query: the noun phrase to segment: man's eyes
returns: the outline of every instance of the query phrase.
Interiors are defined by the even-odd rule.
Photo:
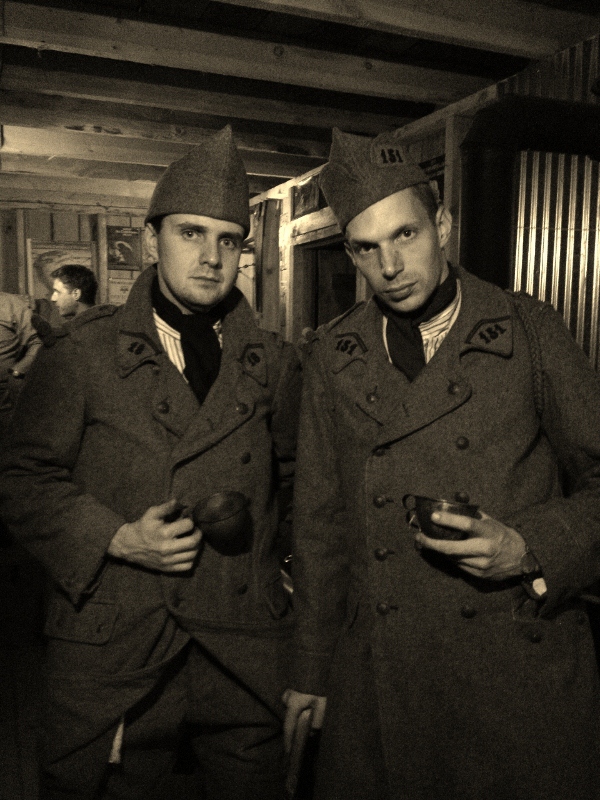
[[[397,235],[397,240],[407,240],[413,238],[416,234],[416,230],[412,229],[404,229]]]

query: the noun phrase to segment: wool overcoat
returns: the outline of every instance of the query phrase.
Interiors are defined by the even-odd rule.
[[[47,758],[57,760],[114,726],[124,712],[152,689],[176,654],[194,636],[227,671],[278,714],[292,622],[275,547],[278,525],[277,491],[292,480],[300,387],[300,365],[294,349],[275,335],[257,328],[251,309],[237,289],[233,289],[238,302],[222,323],[223,348],[220,372],[202,406],[162,348],[153,319],[149,288],[157,270],[150,268],[139,276],[124,307],[100,307],[42,352],[30,374],[3,459],[1,490],[4,514],[17,540],[44,564],[53,582],[47,620],[49,684],[54,706],[60,709]],[[252,550],[235,556],[221,555],[205,543],[190,574],[162,574],[105,555],[110,541],[122,523],[138,520],[147,509],[175,497],[187,508],[225,488],[242,492],[250,499]]]
[[[553,308],[524,296],[539,341],[545,398],[541,422],[535,400],[534,379],[530,343],[512,295],[461,270],[462,303],[458,318],[434,356],[412,383],[389,362],[382,337],[382,314],[371,299],[319,330],[307,347],[298,455],[293,566],[298,631],[294,689],[329,697],[331,730],[344,718],[344,704],[361,704],[361,696],[340,697],[340,688],[359,664],[358,653],[370,652],[377,712],[389,797],[384,800],[557,800],[600,797],[598,745],[599,697],[593,643],[587,615],[579,594],[599,576],[600,536],[600,383]],[[493,517],[520,531],[542,566],[549,593],[542,604],[530,598],[517,579],[494,582],[470,577],[446,558],[417,548],[402,500],[406,494],[468,500]],[[340,774],[353,763],[351,751],[338,764]],[[339,729],[339,741],[352,732]]]

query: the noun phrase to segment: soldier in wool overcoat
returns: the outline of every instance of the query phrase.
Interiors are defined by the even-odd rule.
[[[426,177],[393,140],[366,140],[336,132],[329,164],[321,174],[322,188],[346,235],[348,253],[376,295],[317,331],[307,348],[298,452],[293,568],[298,632],[286,730],[290,738],[301,709],[312,706],[315,726],[323,724],[316,793],[318,800],[588,800],[600,797],[599,702],[597,670],[588,616],[580,595],[598,577],[600,546],[600,382],[556,312],[531,298],[515,296],[448,264],[442,251],[450,233],[450,217],[431,192]],[[478,518],[442,511],[432,520],[462,539],[437,539],[414,527],[414,495],[479,505]]]
[[[249,228],[247,178],[228,127],[167,170],[155,190],[148,218],[149,245],[158,263],[141,273],[123,307],[101,306],[71,323],[70,330],[43,350],[22,400],[4,458],[1,488],[3,511],[16,538],[46,566],[52,585],[45,631],[48,638],[43,743],[43,797],[78,799],[172,797],[168,788],[158,788],[161,775],[169,772],[182,731],[190,736],[204,778],[203,799],[281,798],[284,773],[281,700],[291,628],[288,594],[283,588],[277,552],[278,494],[292,480],[300,371],[294,348],[257,327],[250,306],[234,286],[242,244]],[[249,503],[240,541],[233,549],[210,544],[187,513],[200,501],[222,491],[241,492]]]

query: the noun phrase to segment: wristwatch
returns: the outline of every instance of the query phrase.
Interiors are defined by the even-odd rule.
[[[523,587],[530,597],[536,600],[539,600],[544,596],[538,592],[534,586],[535,582],[543,578],[543,572],[537,559],[526,543],[526,550],[520,561],[521,581]]]

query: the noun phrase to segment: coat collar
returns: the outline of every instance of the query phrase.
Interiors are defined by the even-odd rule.
[[[348,391],[353,392],[357,406],[381,426],[381,444],[400,438],[433,422],[466,402],[472,394],[471,383],[461,363],[462,356],[471,351],[480,351],[494,357],[510,357],[513,346],[513,326],[510,302],[501,289],[478,279],[459,267],[462,292],[461,308],[457,319],[432,360],[412,383],[390,363],[383,342],[381,312],[372,298],[357,312],[341,320],[330,329],[334,348],[330,370],[344,380],[344,371],[354,364],[349,373]]]
[[[237,288],[232,289],[238,302],[222,322],[223,350],[220,373],[201,407],[192,391],[164,351],[154,322],[150,289],[157,270],[155,266],[145,269],[136,281],[121,312],[116,350],[117,368],[121,377],[126,378],[144,363],[155,363],[159,367],[152,400],[153,417],[177,436],[196,442],[191,449],[182,441],[182,457],[197,449],[199,442],[209,443],[218,440],[252,416],[257,396],[268,383],[268,372],[263,341],[258,332],[252,309]]]

